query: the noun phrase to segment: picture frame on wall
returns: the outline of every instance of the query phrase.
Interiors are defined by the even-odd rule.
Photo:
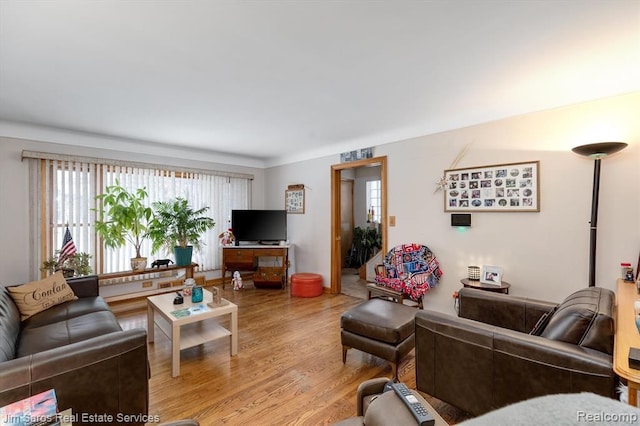
[[[305,190],[304,185],[296,185],[288,188],[285,192],[285,209],[287,213],[298,214],[304,214],[305,206]]]
[[[502,281],[503,270],[501,267],[495,266],[483,265],[481,271],[480,282],[484,284],[491,284],[500,286]]]
[[[459,169],[444,170],[445,189],[444,194],[444,212],[540,212],[539,167],[539,161],[526,162],[500,164]]]
[[[341,153],[340,156],[341,162],[348,162],[371,158],[373,157],[373,148],[369,147],[370,148],[364,148],[357,150],[350,151]]]

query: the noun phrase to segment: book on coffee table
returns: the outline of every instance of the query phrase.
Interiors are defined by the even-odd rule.
[[[182,318],[188,316],[195,315],[209,311],[211,309],[207,305],[203,304],[192,306],[187,308],[179,309],[171,312],[171,314],[177,318]]]

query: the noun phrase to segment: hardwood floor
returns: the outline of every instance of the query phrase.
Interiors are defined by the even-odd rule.
[[[172,379],[170,368],[170,341],[156,328],[156,341],[149,344],[150,378],[150,414],[159,415],[161,422],[194,417],[203,425],[314,425],[329,424],[356,415],[355,394],[358,384],[369,378],[391,376],[391,368],[386,361],[356,350],[349,350],[346,364],[341,363],[340,314],[363,301],[359,298],[343,295],[324,295],[313,298],[291,298],[288,290],[256,289],[250,283],[243,291],[223,290],[223,297],[239,305],[239,350],[237,356],[229,357],[229,339],[223,339],[181,351],[181,376]],[[121,302],[112,306],[123,328],[146,327],[146,306],[143,300],[136,303]],[[415,355],[413,350],[400,365],[399,378],[411,388],[415,388]],[[447,421],[455,423],[470,417],[453,407],[425,396]],[[221,324],[228,326],[226,318]]]
[[[368,299],[367,282],[364,280],[360,279],[358,274],[358,270],[353,268],[343,268],[342,273],[341,282],[342,294],[343,294],[361,299]]]

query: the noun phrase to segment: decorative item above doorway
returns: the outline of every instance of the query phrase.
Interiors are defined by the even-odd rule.
[[[287,190],[285,190],[285,208],[287,213],[304,214],[305,202],[305,188],[304,184],[299,184],[295,185],[289,185]]]
[[[444,198],[444,212],[453,211],[492,212],[540,212],[539,197],[539,161],[514,163],[446,170],[444,172],[446,187]]]
[[[373,148],[369,147],[370,148],[365,148],[348,152],[344,152],[340,154],[341,162],[349,162],[364,159],[373,158]]]

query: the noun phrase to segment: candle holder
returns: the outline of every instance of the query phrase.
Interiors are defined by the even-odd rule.
[[[468,279],[476,281],[480,280],[480,267],[478,266],[468,266]]]

